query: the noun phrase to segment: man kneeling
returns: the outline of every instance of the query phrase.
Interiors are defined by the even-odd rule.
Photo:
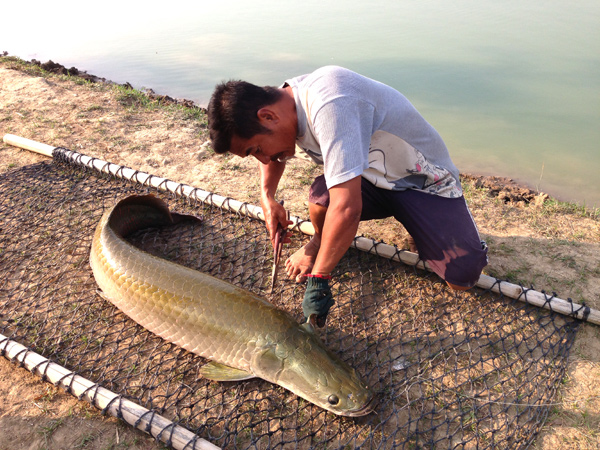
[[[487,248],[482,241],[463,196],[458,172],[441,137],[401,93],[386,85],[340,67],[328,66],[286,81],[281,87],[261,87],[242,81],[231,81],[217,86],[209,103],[208,114],[212,146],[217,153],[230,152],[241,157],[253,156],[260,161],[261,201],[272,242],[279,225],[286,228],[289,224],[284,207],[275,200],[276,191],[287,162],[299,148],[324,168],[324,173],[314,181],[309,194],[309,215],[315,231],[313,238],[285,262],[287,274],[299,281],[308,280],[302,308],[306,317],[323,327],[333,300],[329,286],[330,274],[352,243],[358,228],[359,221],[392,217],[402,223],[412,238],[420,257],[452,288],[464,290],[475,285],[487,260]]]

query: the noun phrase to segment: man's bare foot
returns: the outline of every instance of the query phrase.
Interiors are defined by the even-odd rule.
[[[310,273],[314,265],[320,246],[320,238],[313,236],[313,238],[304,246],[298,250],[286,260],[285,264],[286,272],[290,278],[295,277],[297,283],[299,283],[305,280],[304,274]]]

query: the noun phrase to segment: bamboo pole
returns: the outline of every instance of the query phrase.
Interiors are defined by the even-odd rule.
[[[200,438],[185,428],[172,422],[164,417],[134,403],[53,362],[33,351],[1,334],[0,335],[0,354],[4,354],[9,360],[18,362],[33,374],[37,374],[46,378],[55,385],[60,386],[80,398],[84,398],[96,407],[116,418],[120,418],[133,427],[151,434],[154,438],[170,445],[177,450],[191,449],[206,450],[218,450],[220,448],[205,440]]]
[[[259,219],[264,221],[265,218],[261,207],[245,203],[155,176],[84,155],[73,151],[65,151],[65,156],[81,164],[99,171],[157,188],[158,189],[189,197],[220,208]],[[592,323],[600,325],[600,311],[575,303],[570,300],[565,300],[531,289],[526,289],[518,285],[481,274],[476,286],[546,309]],[[363,237],[357,236],[352,245],[359,250],[371,253],[407,264],[430,270],[427,264],[420,260],[417,254],[404,250],[399,250],[394,246]],[[3,142],[43,154],[48,155],[48,149],[54,147],[27,139],[12,135],[5,135]],[[314,228],[310,222],[292,216],[290,228],[298,230],[307,235],[314,235]]]
[[[570,300],[566,300],[531,289],[524,288],[518,285],[483,274],[481,274],[476,284],[477,287],[495,292],[520,301],[564,315],[572,317],[595,324],[600,326],[600,311],[588,307],[574,302]],[[417,254],[383,243],[377,243],[373,240],[362,237],[356,237],[353,245],[360,250],[401,262],[431,271],[428,265],[419,259]]]
[[[142,184],[164,191],[187,197],[226,210],[239,213],[264,221],[265,218],[261,207],[238,201],[228,197],[224,197],[201,189],[179,183],[160,177],[95,158],[73,151],[65,150],[65,156],[70,159],[95,170]],[[3,138],[4,143],[52,157],[56,147],[6,133]],[[295,217],[290,217],[293,223],[290,227],[298,230],[307,235],[314,235],[314,229],[311,223]]]
[[[9,145],[15,146],[24,149],[36,152],[46,156],[52,157],[52,153],[55,147],[25,138],[18,136],[10,134],[5,134],[3,138],[3,142]]]

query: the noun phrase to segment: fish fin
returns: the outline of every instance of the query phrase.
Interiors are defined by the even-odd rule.
[[[250,379],[256,376],[243,370],[235,368],[222,364],[211,361],[200,368],[200,374],[205,378],[215,381],[238,381]]]
[[[276,346],[272,345],[264,348],[263,350],[255,353],[252,359],[252,368],[258,375],[266,379],[272,380],[276,380],[279,378],[279,374],[283,368],[283,362],[281,357],[278,357],[276,350]],[[267,378],[263,376],[269,374]]]

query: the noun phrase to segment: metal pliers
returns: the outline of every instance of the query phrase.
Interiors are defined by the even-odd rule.
[[[277,271],[281,255],[283,244],[288,231],[288,229],[281,226],[282,225],[278,223],[273,246],[274,247],[273,254],[273,266],[272,270],[271,291],[272,292],[274,288],[277,278]],[[290,213],[291,212],[287,211],[287,220],[290,221]],[[283,206],[283,200],[279,203]]]

